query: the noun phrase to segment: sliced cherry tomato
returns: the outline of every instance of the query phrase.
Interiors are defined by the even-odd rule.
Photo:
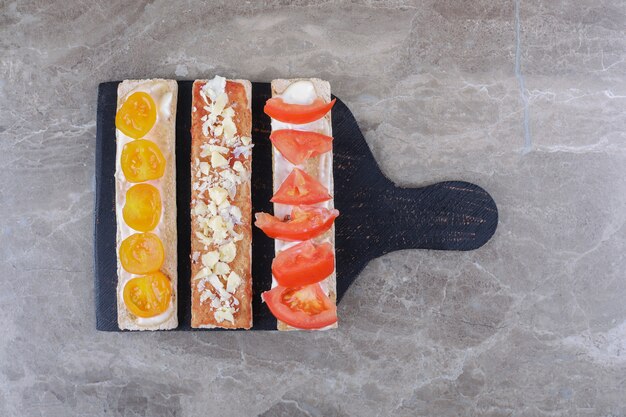
[[[267,304],[273,315],[279,320],[293,327],[300,329],[317,329],[325,327],[337,322],[336,306],[323,291],[318,283],[311,285],[293,288],[278,286],[266,292],[262,293],[262,298]]]
[[[146,232],[153,230],[158,224],[160,219],[162,206],[160,194],[157,188],[149,184],[142,183],[133,186],[126,192],[126,198],[123,210],[123,217],[125,222],[132,228],[139,231]]]
[[[319,207],[296,206],[292,210],[290,219],[283,221],[272,215],[265,213],[256,213],[255,217],[256,219],[255,225],[261,229],[268,236],[272,238],[288,241],[304,241],[315,237],[330,229],[335,219],[339,214],[338,210]]]
[[[314,204],[328,200],[332,198],[325,187],[317,180],[299,168],[294,168],[287,178],[283,182],[272,198],[270,202],[285,204],[297,205],[301,204],[305,205]]]
[[[146,135],[152,128],[156,121],[156,106],[154,101],[150,95],[144,92],[137,92],[130,95],[122,105],[116,115],[116,127],[126,135],[134,139],[138,139]]]
[[[134,278],[128,281],[124,287],[123,292],[124,303],[131,312],[138,317],[147,318],[156,316],[165,312],[169,306],[171,301],[172,289],[171,282],[167,276],[160,272],[153,272],[155,273]]]
[[[290,162],[296,165],[300,164],[309,158],[317,156],[330,151],[332,148],[332,142],[333,138],[316,132],[292,130],[290,129],[274,130],[269,137],[273,144],[284,157]]]
[[[334,270],[335,259],[334,255],[333,246],[329,243],[325,243],[318,245],[313,243],[309,240],[296,245],[280,252],[275,258],[272,263],[272,272],[274,277],[281,286],[290,287],[308,285],[320,282],[331,274]]]
[[[122,150],[121,161],[121,167],[127,181],[133,183],[146,181],[160,178],[164,173],[166,162],[165,158],[156,144],[148,140],[141,139],[127,143]]]
[[[127,271],[134,274],[144,274],[157,271],[161,268],[164,260],[164,251],[162,243],[158,236],[152,233],[137,233],[128,237],[121,243],[119,251],[120,259],[123,268]]]
[[[306,105],[285,103],[281,97],[269,98],[264,107],[264,112],[272,118],[285,123],[302,124],[312,122],[321,118],[332,109],[336,99],[328,103],[320,98],[316,98],[313,103]]]

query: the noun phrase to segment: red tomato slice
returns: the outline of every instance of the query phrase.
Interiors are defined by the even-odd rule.
[[[283,182],[270,201],[276,203],[295,205],[307,205],[319,203],[328,200],[332,198],[325,187],[317,180],[299,168],[295,168]]]
[[[331,275],[334,270],[335,259],[334,255],[333,246],[329,243],[325,243],[317,245],[310,241],[306,241],[301,243],[280,252],[275,258],[272,263],[272,272],[279,285],[287,287],[291,287],[314,284],[319,282]]]
[[[276,130],[271,133],[270,138],[273,144],[284,157],[290,162],[296,165],[300,164],[309,158],[317,156],[330,151],[332,148],[332,142],[333,138],[316,132],[302,131],[287,129]]]
[[[337,322],[336,306],[323,291],[318,283],[306,286],[293,288],[278,286],[261,294],[273,315],[279,320],[293,327],[300,329],[317,329],[325,327]]]
[[[256,213],[255,217],[256,219],[255,225],[261,229],[268,236],[275,239],[279,239],[287,241],[304,241],[315,237],[330,229],[335,219],[339,215],[339,211],[335,209],[330,210],[322,207],[313,207],[297,206],[292,209],[291,217],[288,220],[282,221],[276,217],[266,213]]]
[[[306,105],[285,103],[282,98],[278,97],[268,99],[264,107],[264,112],[272,118],[285,123],[302,124],[312,122],[321,118],[332,109],[336,99],[328,103],[320,98],[316,98],[313,103]]]

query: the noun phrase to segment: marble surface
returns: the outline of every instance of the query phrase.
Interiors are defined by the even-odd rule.
[[[0,340],[0,416],[465,416],[626,416],[626,3],[622,0],[417,1],[229,2],[211,5],[199,2],[50,1],[0,1],[0,306],[2,329]],[[447,179],[466,179],[487,188],[499,205],[501,222],[492,242],[473,252],[402,251],[372,261],[340,303],[341,329],[319,334],[225,333],[108,334],[95,332],[92,272],[96,85],[101,81],[148,77],[200,78],[217,74],[263,81],[281,77],[318,76],[332,81],[333,91],[351,107],[383,171],[398,184],[417,186]]]

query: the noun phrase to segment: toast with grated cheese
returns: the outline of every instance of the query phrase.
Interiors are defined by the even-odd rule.
[[[192,91],[191,156],[191,273],[192,314],[191,323],[193,328],[205,328],[248,329],[252,328],[251,225],[251,186],[250,182],[252,158],[251,127],[251,83],[246,80],[228,80],[217,76],[211,80],[195,80]]]

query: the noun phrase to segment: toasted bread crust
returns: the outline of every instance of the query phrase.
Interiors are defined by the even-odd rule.
[[[201,302],[201,294],[195,278],[202,268],[201,255],[211,251],[219,250],[219,246],[214,244],[207,246],[196,236],[201,230],[193,208],[199,200],[208,205],[211,199],[206,193],[202,196],[192,183],[199,173],[196,161],[209,161],[211,157],[201,157],[202,145],[216,139],[203,133],[203,122],[202,118],[210,114],[200,93],[207,80],[196,80],[193,85],[192,97],[191,154],[192,199],[191,204],[191,265],[192,313],[191,326],[195,328],[221,328],[234,329],[239,328],[248,329],[252,327],[252,304],[251,245],[252,241],[251,218],[252,207],[250,178],[252,159],[251,155],[235,157],[232,146],[224,156],[231,161],[230,166],[236,160],[241,161],[247,173],[247,179],[237,186],[234,198],[228,197],[231,206],[237,206],[241,212],[241,223],[234,226],[234,231],[243,238],[236,242],[236,256],[229,264],[230,270],[236,272],[241,278],[241,283],[233,294],[234,298],[239,301],[238,310],[234,315],[234,323],[227,320],[218,321],[215,316],[215,309],[208,298]],[[237,129],[237,135],[243,137],[251,137],[252,118],[251,113],[251,83],[246,80],[227,80],[225,90],[228,96],[228,105],[236,111],[233,120]],[[194,253],[200,254],[194,259]]]
[[[328,177],[330,186],[328,190],[331,196],[334,196],[334,192],[332,166],[332,150],[326,154],[315,157],[309,159],[303,164],[302,169],[315,178]],[[288,86],[297,81],[305,80],[311,82],[314,86],[318,97],[322,98],[325,102],[330,102],[331,98],[331,93],[330,84],[326,81],[315,78],[308,79],[304,78],[297,79],[276,79],[271,82],[272,97],[282,94]],[[272,146],[273,162],[273,189],[275,193],[285,179],[279,175],[284,171],[276,169],[276,149]],[[334,273],[321,283],[328,288],[328,296],[335,304],[337,299],[336,288],[336,273]],[[319,242],[325,241],[330,242],[335,248],[335,226],[333,225],[328,231],[313,240]],[[277,329],[281,331],[299,330],[291,326],[277,319]],[[324,117],[328,127],[327,135],[332,136],[332,125],[331,112],[329,111]],[[328,203],[328,208],[334,208],[334,201],[330,200]],[[331,162],[323,165],[321,162],[323,158]],[[328,328],[336,328],[338,323],[336,323]]]
[[[161,189],[162,211],[160,223],[154,231],[160,238],[164,247],[165,257],[161,271],[170,278],[172,289],[171,308],[166,319],[158,323],[136,317],[126,307],[122,296],[125,283],[135,276],[122,268],[119,258],[119,248],[122,241],[129,234],[122,229],[133,230],[124,225],[122,210],[125,200],[126,192],[133,184],[126,181],[120,165],[121,154],[124,142],[128,141],[120,131],[116,130],[117,149],[116,154],[116,207],[117,227],[116,244],[118,278],[117,297],[118,325],[120,329],[131,330],[163,330],[172,329],[178,327],[177,310],[177,242],[176,191],[175,124],[178,87],[176,81],[172,80],[152,79],[154,80],[126,80],[119,84],[118,88],[117,111],[131,92],[142,91],[150,92],[152,88],[161,95],[171,94],[170,100],[164,100],[165,109],[158,108],[161,103],[157,102],[157,110],[158,114],[156,124],[144,138],[156,143],[166,160],[166,165],[164,174],[159,180],[147,181]]]

